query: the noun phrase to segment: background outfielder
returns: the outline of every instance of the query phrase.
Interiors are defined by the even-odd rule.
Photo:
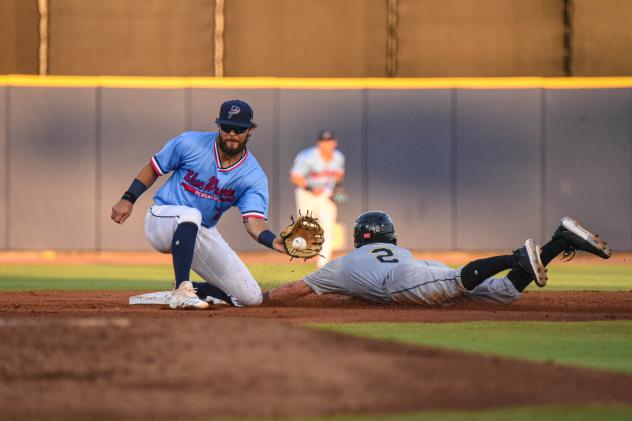
[[[206,308],[209,304],[196,296],[195,287],[199,295],[218,298],[238,306],[259,305],[263,299],[259,286],[247,268],[218,232],[216,225],[223,213],[234,205],[240,210],[246,230],[253,238],[269,248],[285,253],[281,238],[271,232],[267,226],[268,199],[268,183],[266,175],[246,146],[256,126],[251,107],[244,101],[233,100],[222,103],[217,121],[219,132],[186,132],[171,140],[142,168],[121,200],[113,206],[111,218],[121,224],[130,216],[136,199],[162,175],[173,172],[170,178],[154,195],[155,204],[150,207],[145,218],[145,232],[147,240],[159,252],[172,253],[176,288],[169,302],[171,308]],[[193,284],[189,281],[191,268],[207,282]]]
[[[295,187],[295,199],[297,210],[303,212],[309,209],[318,220],[324,231],[324,241],[321,254],[317,259],[317,265],[320,269],[330,260],[333,250],[333,234],[337,216],[337,204],[346,201],[346,195],[342,186],[345,170],[345,156],[337,149],[337,141],[334,132],[328,128],[319,132],[316,145],[299,152],[290,171],[290,181]]]
[[[462,299],[509,303],[519,298],[523,290],[534,280],[538,286],[544,286],[547,280],[545,266],[562,252],[567,256],[579,249],[606,259],[610,257],[611,251],[604,242],[581,226],[577,221],[567,217],[563,218],[552,239],[541,248],[535,240],[529,239],[518,249],[511,254],[475,260],[458,269],[453,269],[441,262],[426,260],[416,260],[410,251],[398,246],[393,222],[388,214],[378,211],[361,214],[356,221],[354,229],[354,243],[356,250],[331,262],[321,269],[300,280],[265,292],[265,301],[283,301],[295,299],[311,293],[322,294],[335,293],[355,296],[382,303],[393,302],[433,306],[449,304]],[[496,278],[492,277],[506,269],[511,269],[507,276]]]

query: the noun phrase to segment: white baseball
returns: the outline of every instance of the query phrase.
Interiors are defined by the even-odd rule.
[[[292,246],[297,250],[304,250],[307,245],[305,238],[301,237],[295,237],[292,242]]]

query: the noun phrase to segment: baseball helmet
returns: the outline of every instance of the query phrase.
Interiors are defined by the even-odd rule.
[[[397,238],[393,221],[387,213],[382,211],[371,211],[360,214],[355,222],[354,229],[354,246],[357,248],[369,243],[386,243],[397,244]]]

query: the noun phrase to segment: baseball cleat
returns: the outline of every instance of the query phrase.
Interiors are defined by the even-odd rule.
[[[169,307],[173,309],[205,309],[209,307],[209,303],[200,299],[196,294],[195,289],[190,281],[183,281],[178,288],[174,290],[169,300]]]
[[[524,244],[525,245],[514,252],[518,258],[518,266],[531,275],[535,283],[540,287],[544,287],[547,282],[547,271],[540,257],[541,253],[540,246],[536,240],[531,239],[527,239]]]
[[[563,238],[568,246],[564,253],[564,257],[568,257],[572,253],[573,257],[576,250],[586,251],[607,260],[612,255],[612,251],[608,246],[606,242],[599,238],[599,236],[592,233],[580,225],[578,221],[570,217],[563,217],[553,236],[553,240]]]

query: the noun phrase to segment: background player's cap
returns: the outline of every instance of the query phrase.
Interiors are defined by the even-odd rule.
[[[335,140],[336,138],[334,131],[330,129],[324,129],[319,132],[317,141],[318,140]]]
[[[253,111],[249,104],[244,101],[238,100],[228,100],[221,104],[219,116],[216,120],[216,124],[228,124],[243,127],[256,127],[256,125],[253,121]]]

